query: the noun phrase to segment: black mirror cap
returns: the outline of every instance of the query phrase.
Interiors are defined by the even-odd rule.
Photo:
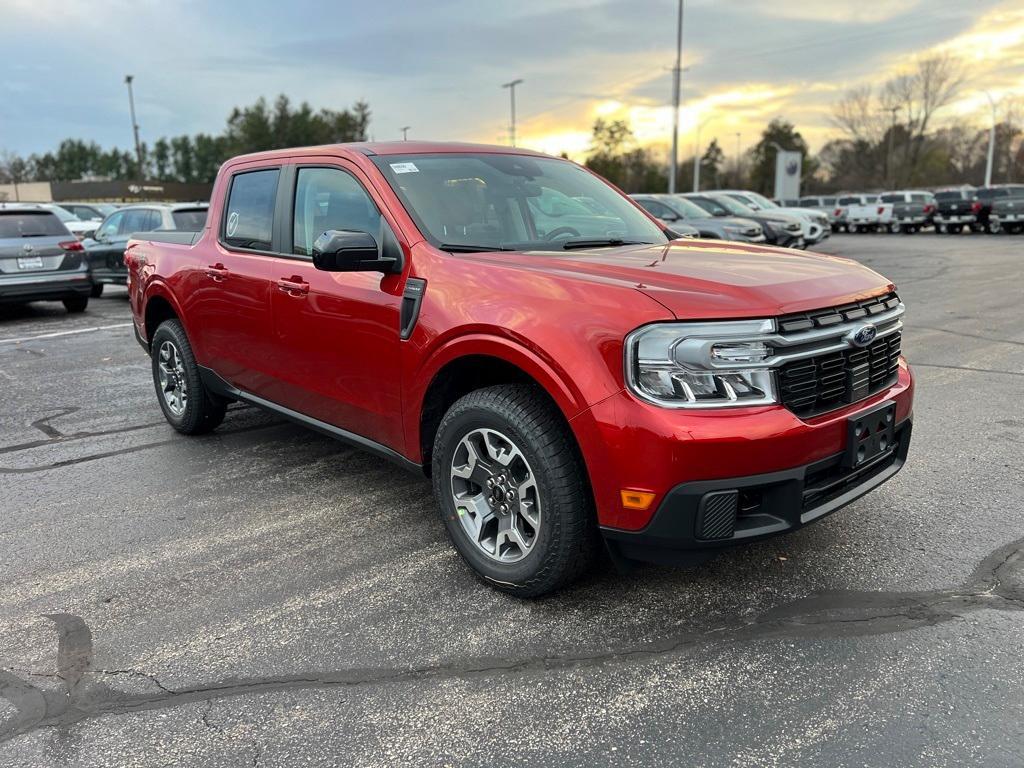
[[[392,272],[396,265],[396,259],[382,256],[376,239],[369,233],[357,231],[337,230],[327,230],[317,237],[312,246],[312,254],[314,265],[317,269],[333,272],[369,271]]]

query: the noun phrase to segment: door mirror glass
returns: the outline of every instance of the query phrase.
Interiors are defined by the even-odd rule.
[[[312,256],[315,267],[320,270],[334,272],[369,271],[391,272],[395,266],[396,260],[381,255],[376,239],[370,233],[344,230],[326,230],[315,239],[312,246]]]

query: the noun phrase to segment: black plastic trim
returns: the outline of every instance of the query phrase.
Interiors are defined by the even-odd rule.
[[[423,298],[426,288],[426,279],[409,277],[406,282],[401,305],[400,316],[400,338],[406,341],[411,335],[417,322]]]
[[[239,389],[223,379],[213,370],[203,366],[198,366],[204,386],[213,393],[231,399],[242,400],[284,417],[292,421],[341,441],[376,454],[411,472],[422,475],[425,469],[422,465],[412,461],[391,448],[365,437],[319,420]]]

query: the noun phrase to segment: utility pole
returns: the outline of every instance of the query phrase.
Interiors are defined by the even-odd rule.
[[[674,194],[676,190],[676,180],[678,169],[678,144],[679,114],[681,83],[681,53],[683,29],[684,0],[678,0],[676,60],[673,70],[673,126],[670,171],[668,183],[668,194]]]
[[[736,186],[742,186],[740,178],[741,168],[741,132],[737,131],[735,134],[736,138]]]
[[[132,84],[134,77],[133,75],[125,75],[125,82],[127,86],[129,98],[130,114],[133,128],[137,162],[138,180],[140,181],[144,180],[144,174],[142,153],[139,135],[139,127],[136,120]]]
[[[510,92],[511,119],[509,129],[510,145],[516,147],[516,113],[515,90],[516,86],[524,82],[522,79],[516,79],[508,83],[502,84],[501,88],[508,88]]]
[[[997,117],[996,112],[997,104],[988,91],[983,91],[988,99],[990,103],[992,111],[992,120],[989,133],[989,143],[987,155],[985,178],[985,186],[991,186],[993,168],[996,124]]]
[[[890,189],[895,189],[896,185],[893,158],[893,152],[894,136],[896,124],[896,116],[901,107],[894,106],[886,109],[892,113],[892,118],[889,132],[887,153],[886,166],[888,185]]]
[[[408,139],[407,135],[409,130],[410,130],[411,126],[405,126],[399,129],[402,131],[403,137],[403,141],[407,141]]]

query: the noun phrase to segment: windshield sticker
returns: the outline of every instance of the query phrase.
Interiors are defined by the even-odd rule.
[[[409,173],[414,173],[418,172],[418,169],[414,163],[410,162],[401,162],[399,163],[391,163],[390,166],[394,173],[398,174]]]
[[[238,226],[239,220],[239,214],[236,212],[231,212],[228,219],[226,229],[226,234],[230,237],[234,236]]]

